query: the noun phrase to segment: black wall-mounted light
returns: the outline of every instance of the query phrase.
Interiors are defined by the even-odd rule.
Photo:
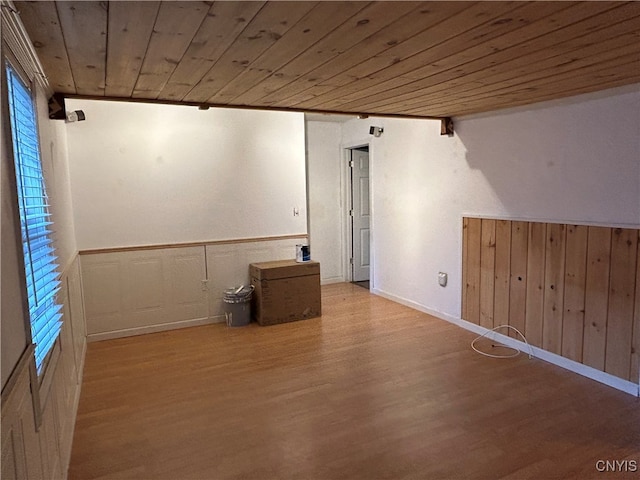
[[[369,134],[374,136],[375,137],[380,137],[384,130],[382,127],[372,126],[370,126],[369,133]]]

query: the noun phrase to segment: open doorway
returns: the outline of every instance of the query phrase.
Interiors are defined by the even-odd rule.
[[[350,194],[349,217],[351,248],[350,255],[351,279],[353,283],[368,289],[370,288],[370,211],[369,166],[369,145],[349,149]]]

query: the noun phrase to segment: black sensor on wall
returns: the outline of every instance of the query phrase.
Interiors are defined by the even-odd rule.
[[[85,121],[86,117],[82,110],[77,110],[69,112],[66,111],[65,100],[63,95],[59,93],[54,93],[48,102],[49,114],[49,118],[53,120],[64,120],[67,122]]]
[[[54,93],[48,102],[49,112],[49,118],[53,120],[66,120],[66,113],[64,96],[59,93]]]

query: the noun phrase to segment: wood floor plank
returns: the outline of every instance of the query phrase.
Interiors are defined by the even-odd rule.
[[[603,458],[637,459],[640,430],[640,412],[636,398],[525,355],[508,360],[489,359],[472,352],[469,344],[474,335],[451,324],[374,295],[350,283],[322,286],[323,317],[268,327],[231,328],[217,324],[89,344],[69,474],[69,479],[172,479],[285,478],[330,479],[558,478],[592,479],[635,478],[633,473],[597,472],[594,462]]]

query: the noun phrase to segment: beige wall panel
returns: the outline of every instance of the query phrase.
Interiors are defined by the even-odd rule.
[[[176,321],[198,319],[206,319],[208,315],[208,306],[206,286],[206,274],[205,247],[185,248],[166,250],[166,260],[165,279],[166,289],[170,297],[168,309],[168,316],[171,321]]]
[[[42,467],[39,457],[34,465],[29,465],[27,461],[35,459],[33,454],[27,454],[27,445],[30,444],[40,448],[35,433],[35,426],[33,418],[33,411],[29,409],[31,405],[31,399],[28,370],[24,368],[23,372],[16,372],[19,377],[9,396],[4,393],[2,398],[1,437],[1,469],[2,479],[25,479],[30,474],[37,478],[42,478]],[[31,414],[30,419],[21,420],[25,412]]]
[[[131,310],[135,316],[139,315],[145,319],[140,322],[144,324],[150,316],[155,315],[166,307],[167,293],[164,288],[163,280],[165,276],[163,256],[160,250],[155,252],[137,252],[133,254],[126,254],[123,263],[125,273],[124,306],[125,310]]]
[[[86,347],[86,325],[84,309],[84,303],[80,273],[80,264],[77,257],[74,262],[67,278],[70,320],[74,346],[75,362],[77,374],[77,384],[81,383]]]
[[[240,285],[246,282],[247,273],[243,269],[242,253],[236,245],[213,245],[206,247],[207,270],[208,276],[209,310],[210,317],[214,317],[224,315],[224,306],[222,300],[225,290],[234,286]]]
[[[126,324],[123,318],[123,286],[120,280],[123,275],[119,256],[108,254],[83,256],[81,261],[82,269],[83,286],[86,311],[86,325],[88,334],[98,333],[110,330]]]
[[[50,394],[52,398],[49,398],[44,407],[41,424],[38,433],[41,448],[43,467],[45,478],[51,478],[53,479],[62,477],[60,448],[59,445],[59,439],[61,436],[58,420],[57,402],[55,400],[56,391],[60,385],[54,381]]]

